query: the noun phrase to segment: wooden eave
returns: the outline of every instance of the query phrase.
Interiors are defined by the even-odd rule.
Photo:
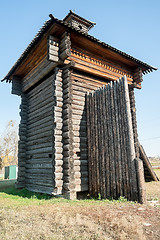
[[[40,32],[39,36],[35,39],[33,39],[33,45],[32,41],[28,48],[24,52],[20,58],[12,68],[10,71],[2,81],[7,80],[11,81],[14,75],[22,78],[28,74],[32,70],[47,56],[47,39],[48,35],[52,35],[58,38],[60,38],[64,31],[68,31],[71,36],[72,47],[75,47],[88,53],[92,53],[96,58],[96,56],[105,60],[109,60],[120,65],[130,69],[132,71],[138,67],[141,68],[143,73],[149,72],[157,69],[136,59],[112,47],[85,33],[82,33],[68,24],[62,21],[52,17],[52,19],[48,20],[46,25]]]
[[[129,68],[129,70],[133,70],[139,66],[136,62],[135,64],[132,60],[129,60],[119,55],[99,44],[95,42],[92,42],[91,40],[79,35],[75,33],[71,33],[71,37],[72,47],[77,49],[81,51],[85,51],[88,54],[90,54],[96,58],[96,57],[100,58],[105,61],[106,60],[108,60],[114,64],[115,63],[125,67],[125,68]]]

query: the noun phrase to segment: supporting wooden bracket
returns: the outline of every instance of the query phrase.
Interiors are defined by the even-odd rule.
[[[63,66],[63,70],[71,68],[74,68],[75,66],[75,62],[73,60]]]
[[[17,76],[13,76],[12,81],[12,94],[14,94],[20,96],[22,93],[22,83],[21,78]]]

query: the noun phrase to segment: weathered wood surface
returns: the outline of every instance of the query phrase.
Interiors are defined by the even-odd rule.
[[[26,186],[26,178],[25,180],[26,171],[25,165],[26,167],[26,148],[27,130],[27,118],[28,104],[28,100],[26,94],[22,93],[21,94],[21,119],[19,127],[19,135],[18,152],[18,172],[17,185],[16,183],[17,188],[21,188]]]
[[[75,182],[74,157],[74,153],[73,148],[74,150],[73,141],[73,132],[72,123],[73,125],[72,118],[72,83],[70,77],[70,70],[68,69],[64,69],[62,79],[63,77],[63,159],[64,163],[63,168],[64,175],[63,176],[63,192],[65,196],[72,199],[72,198],[76,198],[76,194],[75,189],[76,185]],[[65,91],[66,87],[65,88],[66,84],[68,88],[68,91]],[[65,109],[67,104],[68,110],[66,111]]]
[[[132,122],[133,129],[134,139],[135,150],[136,158],[139,158],[139,146],[138,135],[137,126],[136,113],[135,98],[134,93],[134,89],[132,88],[133,89],[129,89],[130,105],[131,110]]]
[[[54,194],[62,194],[63,178],[63,160],[62,162],[63,158],[62,151],[63,153],[62,134],[62,107],[63,103],[62,86],[62,70],[61,70],[57,68],[55,70],[54,91],[54,93],[53,95],[55,103],[52,115],[53,113],[53,130],[54,128],[53,135],[53,153],[54,157],[53,166],[53,176],[55,183],[54,190]],[[56,124],[58,123],[61,123],[61,125]]]
[[[52,36],[49,36],[48,39],[48,52],[47,57],[48,55],[48,60],[50,60],[54,62],[58,62],[59,60],[58,54],[59,50],[59,43],[58,39],[54,39],[56,38]]]
[[[45,58],[37,67],[37,68],[32,70],[28,75],[27,74],[23,80],[22,89],[23,93],[24,92],[28,90],[30,90],[28,89],[34,86],[34,84],[35,84],[43,78],[52,70],[58,65],[58,62],[47,62],[49,61]]]
[[[29,89],[26,95],[26,100],[23,100],[21,106],[21,113],[22,121],[20,126],[19,161],[19,163],[21,167],[20,176],[25,176],[25,186],[32,191],[49,192],[47,193],[61,194],[62,190],[62,180],[63,176],[62,169],[63,171],[62,164],[63,164],[62,157],[62,91],[62,72],[57,67],[53,72],[37,85],[31,88],[32,82],[35,84],[37,77],[43,70],[37,68],[34,73],[33,71],[28,77],[23,80],[24,88],[23,90]],[[47,69],[53,63],[43,62],[43,64]],[[51,190],[47,190],[49,186]],[[24,174],[21,173],[23,170]],[[23,162],[20,160],[23,159]]]
[[[60,44],[59,47],[59,56],[62,61],[64,61],[66,58],[71,56],[71,45],[70,36],[66,31],[61,38]]]
[[[13,76],[12,83],[12,94],[19,95],[17,96],[21,96],[22,92],[22,79],[15,76]]]
[[[138,142],[140,157],[140,158],[143,162],[145,174],[144,174],[146,182],[147,181],[159,181],[159,179],[153,169],[147,156],[144,150],[144,149],[140,143]]]
[[[113,83],[111,83],[87,95],[86,99],[87,103],[87,125],[88,147],[89,175],[89,191],[91,195],[96,196],[100,193],[102,198],[111,197],[115,199],[119,198],[120,196],[124,196],[128,199],[134,201],[145,202],[143,166],[136,159],[134,141],[129,95],[128,90],[128,85],[125,77]]]
[[[98,78],[90,77],[85,74],[81,74],[74,71],[73,71],[71,75],[72,89],[72,125],[73,137],[74,165],[74,170],[75,168],[80,172],[75,174],[75,180],[80,183],[75,185],[76,191],[87,191],[88,189],[88,159],[87,138],[87,128],[86,113],[86,109],[85,96],[88,91],[96,90],[97,88],[103,86],[101,85],[106,84],[106,82],[99,79]],[[64,114],[63,119],[64,117],[63,129],[67,130],[69,128],[66,124],[67,118],[66,120],[66,115],[68,111],[67,109],[68,107],[68,97],[67,99],[64,95]],[[67,81],[64,87],[64,91],[67,96],[68,92],[68,88]],[[86,175],[85,180],[81,180],[81,176],[85,174]],[[65,140],[67,144],[67,139],[65,139]],[[76,165],[79,164],[79,166]]]
[[[80,70],[86,73],[90,73],[93,74],[98,77],[102,77],[109,80],[115,80],[115,81],[119,78],[125,75],[127,76],[128,83],[131,84],[133,81],[133,75],[132,71],[126,68],[112,62],[103,60],[101,58],[97,58],[93,55],[89,55],[86,51],[85,53],[84,50],[80,51],[76,49],[72,48],[70,60],[73,60],[75,63],[75,69]]]
[[[25,179],[27,188],[30,189],[32,188],[27,186],[29,185],[33,187],[32,190],[36,191],[35,185],[43,186],[45,191],[45,187],[52,187],[52,192],[54,189],[53,168],[53,116],[52,111],[53,113],[55,103],[53,95],[54,91],[54,86],[53,88],[54,80],[54,74],[47,78],[29,91],[28,90],[27,97],[27,102],[28,106],[27,111],[27,131],[26,150]],[[36,76],[32,76],[34,81]],[[28,78],[27,85],[30,80]]]

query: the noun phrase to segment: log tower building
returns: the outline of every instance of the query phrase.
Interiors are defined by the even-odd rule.
[[[22,188],[26,188],[31,191],[39,192],[57,195],[63,194],[66,198],[74,199],[80,193],[89,191],[89,180],[90,182],[88,167],[88,138],[86,104],[86,93],[92,92],[105,85],[113,83],[125,76],[129,87],[130,105],[132,120],[134,143],[136,158],[140,157],[140,148],[138,140],[135,109],[134,88],[141,89],[141,83],[143,80],[143,75],[157,69],[99,40],[88,34],[89,30],[96,24],[87,20],[70,11],[68,15],[62,20],[59,20],[50,14],[50,19],[46,21],[38,33],[2,81],[12,82],[12,93],[21,96],[20,114],[21,118],[19,129],[18,173],[17,187]],[[146,179],[152,179],[156,178],[147,160],[142,162],[147,174]],[[111,187],[115,185],[113,180]]]

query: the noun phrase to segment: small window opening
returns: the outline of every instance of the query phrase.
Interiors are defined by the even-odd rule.
[[[78,25],[79,29],[82,30],[82,26],[80,25]]]

